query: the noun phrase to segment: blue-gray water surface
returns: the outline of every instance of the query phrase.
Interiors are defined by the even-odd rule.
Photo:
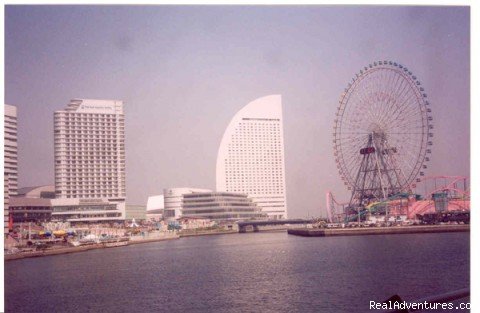
[[[297,237],[280,232],[193,237],[108,249],[93,250],[71,254],[17,260],[5,262],[5,312],[205,312],[369,312],[369,300],[382,301],[395,294],[409,300],[469,287],[469,233],[452,233],[312,238]]]

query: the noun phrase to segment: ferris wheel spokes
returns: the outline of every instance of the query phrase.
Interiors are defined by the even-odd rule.
[[[334,123],[333,144],[335,160],[341,177],[352,192],[351,205],[364,206],[375,199],[379,200],[400,192],[409,191],[408,187],[418,175],[422,176],[431,152],[432,123],[431,110],[423,88],[418,80],[406,67],[391,61],[379,61],[369,65],[356,74],[341,96]]]

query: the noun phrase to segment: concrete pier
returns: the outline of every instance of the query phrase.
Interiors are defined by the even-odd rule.
[[[470,225],[466,225],[445,225],[411,226],[374,227],[356,228],[333,228],[329,229],[325,228],[320,229],[310,228],[306,228],[288,229],[288,234],[300,236],[311,237],[345,236],[374,235],[401,234],[424,233],[456,232],[470,232]]]

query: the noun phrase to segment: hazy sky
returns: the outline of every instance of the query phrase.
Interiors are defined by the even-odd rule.
[[[5,6],[5,103],[18,106],[19,133],[19,186],[54,184],[53,139],[53,112],[64,108],[71,98],[119,99],[124,101],[126,114],[127,204],[145,204],[149,195],[161,194],[163,188],[184,186],[214,189],[217,151],[224,131],[234,114],[253,99],[272,94],[282,94],[283,100],[287,196],[289,217],[325,214],[325,192],[331,189],[340,200],[349,196],[340,178],[333,158],[332,137],[334,115],[340,95],[355,73],[375,60],[393,60],[405,65],[421,80],[432,106],[435,127],[431,161],[427,175],[469,175],[469,127],[470,16],[468,7],[282,6],[142,6]]]

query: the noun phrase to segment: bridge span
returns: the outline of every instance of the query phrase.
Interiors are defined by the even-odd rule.
[[[246,233],[248,228],[253,228],[254,233],[259,231],[259,226],[283,225],[290,224],[309,224],[314,223],[314,220],[296,219],[279,219],[277,220],[256,220],[244,221],[240,221],[236,224],[238,224],[239,233]]]

